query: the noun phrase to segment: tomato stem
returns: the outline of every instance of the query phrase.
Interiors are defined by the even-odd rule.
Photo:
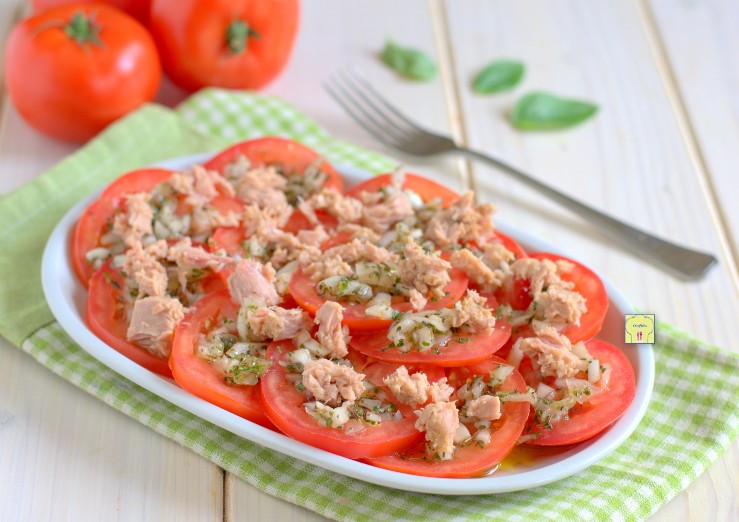
[[[100,27],[94,20],[94,13],[87,16],[81,11],[74,15],[64,27],[65,34],[79,44],[83,46],[89,43],[101,47],[102,43],[99,37]]]
[[[235,54],[240,54],[246,49],[249,37],[259,39],[259,34],[248,26],[244,21],[237,19],[229,23],[225,36],[226,43],[229,49]]]

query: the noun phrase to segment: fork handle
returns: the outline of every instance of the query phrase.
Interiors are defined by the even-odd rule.
[[[713,255],[683,247],[652,235],[607,215],[568,196],[540,182],[513,166],[475,150],[459,147],[459,151],[469,157],[489,163],[527,186],[544,194],[599,228],[624,247],[639,256],[669,271],[684,280],[698,280],[704,277],[712,267],[719,262]]]

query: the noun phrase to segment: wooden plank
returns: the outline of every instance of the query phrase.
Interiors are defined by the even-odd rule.
[[[677,103],[685,110],[689,124],[686,138],[699,144],[699,160],[707,172],[707,185],[713,196],[719,201],[720,219],[727,228],[731,248],[736,260],[739,234],[739,207],[736,203],[736,195],[739,190],[739,182],[735,174],[736,152],[739,148],[739,107],[736,94],[739,88],[739,8],[734,0],[712,0],[696,2],[677,2],[669,0],[649,0],[647,10],[648,22],[655,25],[659,43],[664,51],[676,86]]]
[[[660,55],[637,2],[602,1],[595,10],[590,2],[573,0],[551,3],[530,1],[445,3],[470,144],[524,168],[552,185],[618,217],[660,235],[720,255],[722,265],[700,284],[679,282],[615,247],[589,226],[542,197],[482,165],[474,165],[473,174],[480,193],[499,204],[501,220],[555,243],[605,276],[637,306],[705,340],[736,350],[733,333],[728,327],[739,315],[731,249],[725,248],[727,233],[713,217],[720,214],[701,168],[701,151],[685,143],[685,130],[680,124],[680,106],[675,105],[655,57]],[[692,519],[699,520],[731,519],[736,512],[736,442],[728,453],[652,519],[657,520]],[[523,133],[512,129],[507,117],[518,95],[537,89],[598,101],[602,109],[595,119],[573,130],[551,133]],[[487,61],[504,57],[524,60],[528,68],[523,85],[512,93],[489,97],[475,96],[469,88],[471,78]],[[727,192],[724,201],[732,199],[736,185],[728,176],[712,170],[710,180]],[[690,27],[686,18],[682,31]]]
[[[472,146],[498,155],[561,190],[653,233],[721,255],[720,239],[710,219],[712,211],[679,130],[634,3],[610,1],[593,10],[588,2],[570,0],[554,4],[528,1],[447,3],[447,13],[454,43],[461,98],[468,124],[467,133]],[[712,343],[732,347],[733,334],[725,326],[739,315],[739,306],[729,273],[730,259],[722,256],[722,265],[701,283],[680,282],[623,251],[589,225],[543,197],[481,164],[474,164],[476,182],[482,194],[498,204],[500,220],[557,244],[609,279],[637,306]],[[535,88],[596,101],[602,109],[593,120],[571,130],[546,133],[523,133],[512,128],[507,116],[516,98]],[[523,85],[512,93],[489,97],[474,95],[468,85],[472,76],[485,63],[500,56],[521,59],[528,65]]]
[[[157,434],[51,373],[5,340],[0,339],[0,448],[0,520],[204,520],[221,521],[223,508],[222,492],[223,471],[171,440]]]

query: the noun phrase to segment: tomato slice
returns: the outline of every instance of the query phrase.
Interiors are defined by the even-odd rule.
[[[454,335],[445,347],[432,347],[426,351],[419,351],[411,350],[404,353],[395,347],[389,348],[390,341],[387,336],[387,330],[357,334],[353,334],[350,343],[353,348],[367,356],[380,360],[402,364],[425,364],[452,367],[467,366],[487,359],[504,345],[510,336],[510,324],[498,319],[493,332],[487,335],[461,334]]]
[[[419,195],[425,203],[436,198],[441,198],[442,202],[442,207],[448,207],[461,196],[457,193],[439,183],[425,177],[410,173],[406,173],[404,182],[402,186],[403,189],[411,190]],[[358,198],[361,192],[375,192],[384,187],[392,184],[392,174],[381,174],[373,177],[357,185],[346,191],[347,196]]]
[[[97,200],[86,208],[74,229],[72,239],[72,265],[75,273],[80,283],[87,287],[95,269],[86,256],[87,252],[99,246],[101,237],[109,225],[112,217],[117,207],[109,200]]]
[[[316,285],[308,276],[303,273],[301,268],[294,273],[288,287],[290,293],[300,306],[314,315],[318,309],[326,300],[317,293]],[[388,328],[393,320],[368,317],[365,314],[367,304],[355,304],[341,303],[344,308],[343,315],[343,323],[354,331],[368,331]],[[460,270],[453,268],[450,272],[451,281],[444,288],[446,295],[442,298],[435,301],[429,300],[425,310],[439,309],[451,306],[462,297],[467,288],[468,282],[466,275]],[[400,312],[406,312],[411,310],[411,303],[398,296],[394,296],[392,303],[393,308]]]
[[[502,417],[491,424],[492,435],[489,443],[482,448],[472,445],[458,448],[450,461],[438,461],[429,459],[426,455],[425,440],[410,449],[390,456],[362,460],[368,463],[386,469],[420,476],[459,478],[486,474],[506,457],[515,445],[524,428],[530,407],[528,403],[510,402],[502,405]],[[508,364],[503,360],[491,355],[489,359],[471,366],[449,370],[449,383],[456,388],[462,385],[469,378],[480,376],[486,377],[501,364]],[[521,375],[515,370],[498,389],[502,391],[525,390],[526,385]]]
[[[265,427],[273,428],[262,407],[258,386],[234,386],[226,384],[222,374],[210,363],[195,354],[199,335],[213,325],[221,323],[224,319],[235,320],[238,314],[239,306],[232,302],[227,290],[222,290],[207,295],[196,302],[176,328],[169,363],[173,376],[178,385],[187,391],[217,406]]]
[[[320,155],[316,152],[302,144],[293,140],[276,137],[266,137],[238,143],[226,149],[205,163],[205,168],[215,170],[222,173],[227,165],[234,162],[242,155],[246,157],[254,167],[269,166],[278,166],[288,175],[302,175],[308,167],[312,165]],[[343,191],[343,180],[338,172],[325,160],[320,166],[320,170],[328,176],[323,187],[339,191]]]
[[[570,272],[561,275],[561,279],[575,283],[573,290],[581,294],[586,300],[587,312],[580,317],[580,326],[572,325],[562,331],[573,343],[592,338],[600,331],[604,322],[608,306],[608,297],[605,287],[599,277],[591,270],[578,262],[563,256],[547,253],[530,253],[528,257],[536,259],[548,259],[552,261],[563,260],[568,261],[575,266]],[[523,280],[514,280],[513,288],[503,288],[496,292],[496,297],[500,303],[509,304],[516,310],[525,310],[532,300],[529,294],[529,281]],[[529,324],[515,328],[512,332],[513,339],[535,335]]]
[[[122,291],[125,287],[125,280],[120,271],[112,267],[109,261],[102,266],[91,276],[86,307],[86,322],[91,331],[104,342],[117,351],[148,370],[166,377],[172,377],[167,358],[156,355],[142,347],[127,341],[127,332],[129,324],[125,311],[121,305],[123,301]]]
[[[168,180],[174,172],[170,170],[158,168],[147,168],[132,171],[122,175],[108,185],[99,196],[98,200],[104,200],[112,202],[114,205],[118,205],[125,195],[141,192],[150,192],[157,185]]]
[[[301,212],[299,210],[295,210],[291,215],[287,222],[283,227],[284,231],[296,234],[302,230],[308,230],[313,229],[315,225]],[[318,210],[315,212],[318,220],[326,230],[334,230],[338,225],[338,221],[334,216],[323,210]]]
[[[532,411],[531,418],[525,433],[538,433],[537,438],[526,443],[530,445],[543,446],[556,446],[573,444],[584,441],[600,433],[622,416],[635,397],[635,378],[633,369],[629,361],[620,349],[602,340],[592,339],[585,343],[587,351],[602,364],[611,365],[611,374],[607,389],[594,396],[581,405],[577,405],[568,412],[569,420],[561,420],[552,424],[552,429],[545,429],[536,421]],[[521,370],[531,386],[536,387],[542,379],[533,370],[527,357],[521,362]]]
[[[287,361],[287,354],[294,349],[291,340],[273,342],[266,353],[272,363],[266,374],[260,379],[260,384],[264,408],[268,416],[277,427],[287,435],[295,439],[321,449],[353,459],[380,456],[395,453],[416,443],[424,436],[414,428],[416,418],[411,407],[393,400],[404,419],[385,421],[376,426],[370,426],[362,423],[355,419],[350,419],[341,429],[322,426],[310,415],[306,412],[303,405],[307,402],[305,394],[296,390],[294,384],[287,379],[287,372],[281,362]],[[362,371],[374,384],[378,385],[393,399],[392,392],[382,384],[382,378],[395,370],[397,366],[367,361],[360,365]],[[444,374],[439,373],[429,375],[431,381],[440,378]],[[348,359],[356,361],[359,356],[353,353]]]

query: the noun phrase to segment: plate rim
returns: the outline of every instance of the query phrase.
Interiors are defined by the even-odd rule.
[[[635,399],[622,417],[596,438],[585,442],[566,452],[562,460],[542,467],[516,472],[494,474],[478,478],[439,478],[418,476],[387,470],[332,454],[255,424],[192,395],[177,386],[174,382],[142,368],[101,341],[88,329],[73,302],[75,297],[66,291],[63,277],[71,275],[80,293],[84,291],[75,278],[69,262],[59,263],[59,258],[69,260],[70,234],[79,216],[101,191],[101,187],[70,209],[55,227],[46,244],[42,259],[42,286],[46,300],[54,316],[68,335],[87,352],[110,369],[158,396],[199,417],[241,437],[289,456],[334,472],[378,485],[413,492],[449,495],[479,495],[505,493],[533,488],[560,480],[577,473],[603,459],[628,439],[643,418],[651,398],[655,372],[654,353],[650,344],[631,345],[637,352],[634,359],[638,362]],[[557,253],[574,259],[578,258],[557,247],[496,220],[496,229],[537,250]],[[175,157],[153,165],[158,167],[180,169],[213,157],[213,152]],[[619,314],[636,312],[623,295],[606,279],[601,277],[609,295],[609,307],[617,307]],[[352,166],[337,164],[336,168],[343,176],[360,180],[370,177],[371,173]]]

